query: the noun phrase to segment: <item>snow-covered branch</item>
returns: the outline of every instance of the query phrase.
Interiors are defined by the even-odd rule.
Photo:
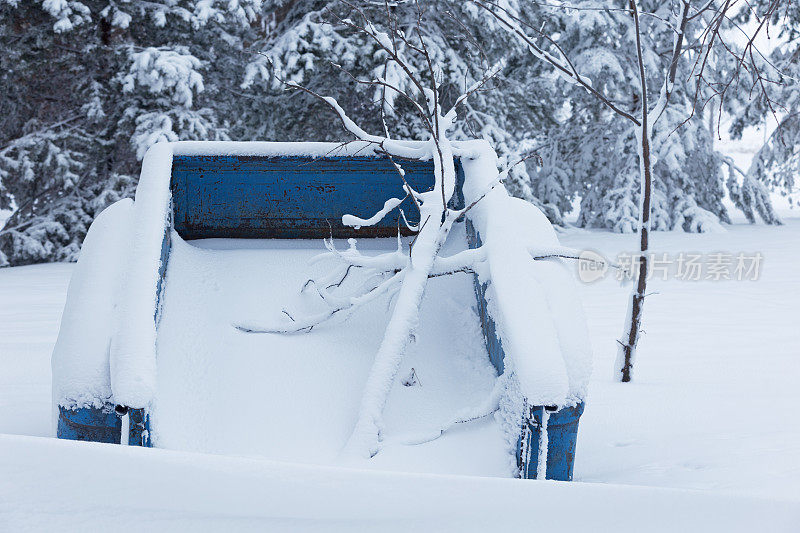
[[[406,198],[389,198],[384,204],[383,208],[381,209],[368,219],[364,219],[353,215],[347,214],[342,217],[342,223],[347,226],[353,227],[358,229],[376,224],[385,218],[386,215],[402,203]]]
[[[654,107],[649,114],[654,117],[651,121],[651,126],[661,118],[668,104],[671,95],[673,91],[677,69],[680,57],[683,50],[683,45],[687,24],[689,20],[689,12],[690,4],[689,0],[682,0],[680,11],[677,18],[678,24],[673,46],[670,64],[663,85],[661,89],[659,98]]]

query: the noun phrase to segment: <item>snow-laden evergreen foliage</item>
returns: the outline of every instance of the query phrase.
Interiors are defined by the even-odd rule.
[[[536,174],[534,193],[548,199],[552,193],[562,194],[562,208],[570,208],[565,202],[570,194],[581,198],[578,222],[581,226],[600,227],[619,232],[634,232],[638,226],[640,185],[634,126],[611,111],[593,95],[577,85],[559,82],[564,98],[564,117],[542,132],[546,145],[547,162]],[[653,229],[681,229],[687,231],[712,231],[720,228],[720,221],[729,222],[729,216],[721,202],[725,192],[724,162],[714,152],[711,133],[699,108],[694,114],[695,84],[690,73],[698,56],[697,51],[689,47],[679,60],[675,87],[668,106],[653,132],[654,168]],[[631,17],[625,1],[611,2],[588,0],[571,2],[574,9],[550,9],[559,15],[549,18],[556,26],[543,28],[545,33],[557,36],[557,42],[580,73],[591,80],[592,86],[623,110],[633,114],[639,104],[638,74]],[[645,1],[640,3],[642,11],[644,57],[650,92],[655,102],[668,70],[674,34],[673,28],[678,2]],[[699,19],[688,23],[686,41],[695,44],[706,26]]]
[[[83,238],[93,218],[112,201],[132,194],[138,172],[138,161],[149,145],[160,140],[227,138],[225,125],[207,105],[215,99],[203,100],[204,87],[202,74],[224,45],[224,32],[208,23],[234,19],[241,25],[254,20],[260,2],[171,1],[167,2],[133,1],[129,2],[46,0],[42,2],[0,2],[0,42],[5,53],[0,56],[0,85],[3,119],[0,132],[0,206],[16,209],[0,235],[0,260],[16,264],[76,259]]]
[[[798,180],[797,176],[800,171],[800,6],[793,2],[780,7],[774,14],[770,22],[779,29],[778,35],[771,35],[777,44],[769,56],[759,62],[765,76],[770,80],[765,83],[766,94],[759,94],[759,98],[735,100],[730,110],[736,117],[730,130],[734,137],[741,137],[744,127],[763,124],[766,116],[778,119],[778,125],[757,153],[748,169],[740,170],[730,166],[730,180],[740,185],[734,198],[742,205],[746,215],[752,223],[756,214],[765,220],[776,217],[766,194],[765,186],[788,197],[790,205],[797,205]],[[748,12],[741,18],[752,21],[753,13]],[[767,1],[761,0],[757,4],[766,5]]]
[[[0,263],[20,264],[75,259],[88,226],[99,211],[117,198],[133,195],[142,155],[156,141],[184,139],[289,140],[342,140],[334,115],[310,95],[287,91],[275,77],[297,81],[321,94],[336,94],[353,118],[375,135],[389,123],[392,137],[425,138],[418,117],[401,97],[357,82],[348,75],[401,82],[395,66],[361,34],[341,23],[355,5],[376,21],[385,18],[385,2],[363,0],[61,0],[26,1],[0,0],[0,114],[0,208],[15,211],[0,232]],[[497,26],[497,21],[469,1],[423,0],[416,2],[388,2],[400,25],[411,27],[420,15],[446,105],[502,57],[506,65],[498,79],[464,105],[454,139],[487,138],[494,144],[504,166],[514,165],[505,184],[513,194],[536,204],[557,224],[580,197],[579,224],[631,233],[638,223],[639,187],[634,132],[583,89],[566,83]],[[690,50],[680,61],[677,87],[655,134],[654,229],[712,230],[728,219],[721,202],[726,186],[739,208],[773,222],[765,185],[792,187],[793,152],[772,142],[746,177],[725,174],[726,162],[714,152],[711,135],[699,107],[688,122],[695,98],[690,72],[696,53]],[[636,110],[638,97],[628,4],[621,0],[575,0],[568,3],[581,9],[552,7],[560,2],[501,0],[501,4],[555,40],[595,86],[625,110]],[[648,73],[657,95],[674,32],[661,19],[671,20],[677,2],[645,1],[642,9],[656,16],[643,17]],[[764,117],[765,106],[749,105],[748,120]],[[695,42],[704,25],[699,18],[688,27]],[[794,65],[790,48],[781,52],[783,65]],[[788,113],[783,130],[790,132],[797,120]],[[724,74],[723,58],[711,65]]]
[[[0,44],[6,52],[0,59],[0,88],[4,120],[0,128],[0,208],[16,209],[0,237],[0,258],[13,264],[74,259],[90,222],[111,201],[133,193],[140,160],[148,147],[157,141],[185,139],[296,140],[341,140],[335,116],[311,97],[286,91],[272,76],[276,73],[328,94],[346,94],[341,103],[376,134],[382,131],[380,109],[400,117],[386,122],[403,125],[395,136],[421,138],[420,124],[406,103],[389,94],[378,94],[373,87],[359,86],[332,63],[365,76],[380,72],[387,80],[399,79],[382,54],[362,36],[336,22],[351,9],[339,1],[297,0],[133,0],[122,3],[106,0],[22,2],[0,1]],[[441,0],[422,3],[424,24],[446,97],[455,98],[488,64],[509,50],[470,6]],[[545,99],[531,97],[530,88],[519,84],[477,95],[468,105],[469,131],[456,131],[456,138],[486,136],[492,139],[506,162],[521,160],[544,119]],[[525,164],[516,166],[510,179],[517,194],[533,201]],[[418,17],[415,5],[398,6],[409,25]],[[371,16],[380,16],[384,8],[380,2],[360,2]]]

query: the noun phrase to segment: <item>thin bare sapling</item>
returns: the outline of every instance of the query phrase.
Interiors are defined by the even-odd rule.
[[[647,290],[654,157],[653,142],[654,125],[664,116],[675,89],[679,60],[688,50],[694,53],[690,75],[695,89],[688,121],[698,108],[702,109],[712,99],[717,99],[721,118],[722,103],[728,91],[745,71],[752,79],[752,85],[760,90],[772,109],[771,101],[766,87],[770,82],[759,65],[765,61],[754,45],[755,39],[780,4],[779,0],[771,0],[759,18],[761,22],[754,32],[746,34],[747,42],[740,52],[726,40],[724,23],[731,22],[737,0],[707,0],[693,7],[689,0],[675,0],[673,20],[666,20],[654,13],[642,12],[638,0],[628,0],[627,9],[601,6],[580,6],[582,10],[627,11],[630,15],[638,78],[634,89],[640,95],[638,112],[629,112],[594,87],[591,80],[579,72],[574,63],[556,41],[544,31],[526,22],[505,3],[491,0],[469,0],[492,15],[504,29],[524,44],[532,55],[550,65],[559,76],[567,82],[583,88],[619,117],[631,123],[636,135],[640,169],[639,250],[637,278],[629,300],[623,334],[618,340],[615,374],[621,382],[631,382],[638,343],[640,337],[644,303]],[[651,108],[648,88],[642,26],[640,20],[644,14],[668,26],[673,33],[673,45],[661,76],[662,82],[658,97]],[[709,79],[706,69],[713,51],[717,49],[732,56],[734,65],[725,80]],[[698,25],[697,38],[687,47],[686,42],[690,23]],[[710,90],[712,94],[702,103],[702,95]]]

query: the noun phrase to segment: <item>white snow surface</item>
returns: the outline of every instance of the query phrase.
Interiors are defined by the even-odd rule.
[[[86,407],[100,407],[112,398],[109,367],[109,347],[116,325],[116,319],[132,235],[133,200],[124,199],[110,206],[99,215],[91,226],[82,246],[80,257],[73,272],[57,341],[52,355],[53,393],[53,403],[71,408]]]
[[[560,243],[552,226],[540,210],[525,201],[511,197],[501,185],[485,192],[497,178],[496,155],[487,147],[479,158],[461,160],[467,177],[464,187],[466,202],[485,195],[468,214],[486,249],[484,265],[478,265],[481,282],[489,282],[486,293],[487,302],[506,356],[506,363],[519,381],[521,392],[532,405],[572,406],[585,399],[592,366],[592,352],[581,302],[576,290],[575,271],[558,258],[534,261],[531,256],[537,251],[559,247]]]
[[[300,296],[300,289],[308,278],[330,270],[330,263],[308,263],[324,249],[321,241],[209,239],[187,243],[174,233],[158,338],[158,387],[151,420],[155,446],[173,449],[253,456],[308,463],[340,464],[352,460],[338,457],[353,429],[364,384],[388,321],[389,296],[384,296],[357,310],[351,316],[318,326],[310,332],[288,335],[243,333],[232,326],[245,319],[273,323],[285,320],[283,308],[294,316],[318,311],[322,304],[312,290]],[[368,465],[378,468],[498,476],[510,476],[510,457],[499,427],[491,418],[454,429],[433,443],[411,447],[402,443],[412,437],[439,429],[459,411],[473,406],[491,393],[496,377],[484,348],[469,274],[430,279],[423,306],[420,327],[398,374],[406,377],[413,368],[420,383],[406,388],[398,379],[389,397],[383,449]],[[359,242],[362,253],[393,251],[397,245],[394,239],[367,239]],[[454,235],[446,254],[466,247],[463,231]],[[353,274],[352,284],[364,282]]]
[[[611,379],[616,342],[629,294],[613,280],[579,285],[595,355],[595,370],[580,427],[573,483],[375,472],[156,449],[149,450],[30,437],[0,436],[0,531],[173,530],[214,531],[249,530],[423,530],[505,530],[529,528],[533,517],[542,528],[563,531],[796,531],[800,518],[800,425],[795,421],[800,398],[798,282],[796,265],[800,262],[800,220],[787,218],[785,227],[733,224],[725,234],[652,233],[654,250],[672,252],[759,251],[764,254],[763,273],[758,282],[652,281],[654,293],[646,302],[643,336],[633,384],[620,384]],[[50,436],[50,357],[74,264],[52,264],[0,269],[0,434]],[[572,229],[559,237],[565,245],[598,250],[608,256],[637,248],[632,236]],[[428,467],[420,451],[447,444],[448,436],[422,446],[386,446],[374,460],[377,468],[387,469],[401,461],[391,453],[419,453],[417,472]],[[470,439],[470,460],[497,462],[495,440]],[[468,469],[472,472],[500,471],[498,464]],[[460,472],[452,463],[437,471]],[[388,410],[401,405],[393,396]],[[472,425],[451,430],[474,432]]]
[[[326,142],[277,142],[243,141],[180,141],[171,143],[162,143],[171,149],[174,155],[227,155],[250,156],[308,156],[313,157],[336,156],[370,156],[375,155],[375,148],[373,144],[361,141],[352,141],[346,144]],[[426,144],[422,141],[396,141],[405,146],[421,148]]]
[[[51,418],[53,407],[51,392],[51,355],[58,333],[70,277],[76,268],[76,264],[49,264],[0,269],[0,370],[0,433],[9,433],[39,436],[54,436]],[[4,474],[0,470],[0,481]]]
[[[545,482],[460,476],[413,475],[294,464],[255,459],[217,456],[17,436],[0,436],[0,529],[11,531],[178,531],[215,532],[245,531],[306,532],[370,531],[393,532],[422,531],[450,532],[521,531],[532,530],[568,532],[604,531],[627,532],[708,532],[795,531],[800,511],[797,501],[773,501],[736,495],[597,484]]]

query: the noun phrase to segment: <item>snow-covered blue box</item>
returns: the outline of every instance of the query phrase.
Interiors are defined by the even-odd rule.
[[[334,154],[335,145],[308,143],[179,143],[156,146],[145,160],[135,203],[125,200],[97,218],[95,233],[118,233],[94,237],[95,241],[118,241],[119,257],[107,251],[101,262],[84,246],[84,262],[71,285],[62,330],[54,355],[54,393],[58,410],[57,435],[61,438],[150,446],[148,406],[155,395],[155,344],[173,230],[183,239],[222,238],[302,239],[326,237],[388,237],[404,231],[400,209],[412,225],[418,222],[409,198],[376,226],[360,229],[342,225],[342,216],[350,212],[368,213],[380,211],[386,198],[403,196],[402,178],[419,191],[433,188],[433,162],[402,160],[403,177],[386,157],[362,147]],[[509,368],[508,346],[518,354],[513,369],[519,379],[524,398],[516,456],[521,475],[533,479],[543,471],[538,446],[546,442],[546,478],[564,480],[572,479],[577,428],[588,378],[588,349],[579,342],[585,334],[569,330],[572,341],[566,341],[565,321],[520,308],[518,301],[526,302],[526,307],[571,317],[581,329],[582,314],[573,312],[569,304],[555,308],[537,300],[551,298],[568,277],[559,263],[554,272],[537,273],[550,281],[544,292],[531,291],[528,283],[520,283],[520,291],[500,288],[523,278],[527,271],[514,268],[519,258],[505,254],[509,248],[526,255],[533,244],[547,246],[558,243],[546,219],[528,203],[510,198],[502,187],[493,189],[468,218],[470,247],[481,246],[481,239],[493,234],[494,256],[488,257],[482,276],[475,272],[475,294],[489,357],[500,375]],[[465,183],[465,173],[488,178],[496,171],[493,154],[482,146],[465,144],[464,153],[476,153],[471,159],[456,158],[458,190],[451,208],[464,208],[465,189],[472,188],[471,199],[478,185]],[[561,338],[562,349],[552,342],[539,345],[537,333]],[[70,318],[91,313],[102,319],[92,325]],[[583,360],[567,360],[567,352],[587,352]],[[89,358],[77,354],[88,347],[96,352]],[[121,295],[115,300],[107,295],[114,290]],[[86,307],[92,301],[106,305]],[[119,246],[131,248],[126,256]],[[72,298],[81,291],[85,299]],[[125,417],[114,414],[115,406]]]

